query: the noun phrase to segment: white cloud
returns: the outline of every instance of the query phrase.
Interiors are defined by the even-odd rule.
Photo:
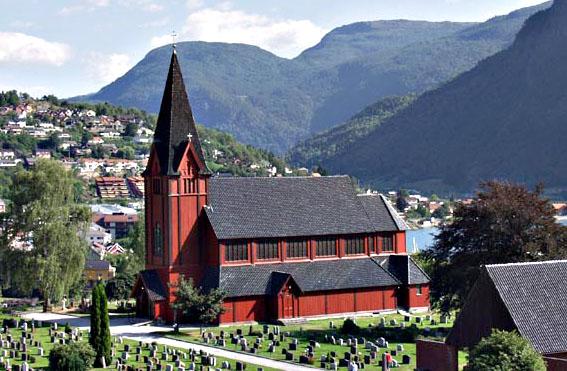
[[[163,10],[163,6],[155,3],[149,3],[145,5],[144,6],[144,10],[150,12],[159,12]]]
[[[105,84],[112,82],[125,73],[132,67],[132,61],[131,57],[125,54],[120,54],[116,53],[108,55],[100,53],[92,52],[87,55],[86,66],[88,69],[88,73],[90,77],[98,82]]]
[[[86,11],[90,12],[95,10],[98,8],[108,7],[110,4],[110,0],[82,0],[72,5],[64,6],[58,13],[62,15],[67,15],[79,12]]]
[[[47,64],[51,65],[60,66],[66,62],[70,56],[70,47],[66,44],[55,42],[51,42],[38,37],[16,32],[0,32],[0,63],[4,62],[27,63]]]
[[[203,5],[203,0],[187,0],[186,3],[186,7],[190,10],[194,10],[202,7]]]
[[[326,31],[308,20],[274,19],[261,15],[248,13],[238,10],[232,10],[226,4],[220,8],[206,8],[195,11],[187,17],[185,25],[179,35],[179,40],[196,40],[214,42],[243,43],[256,45],[283,57],[294,57],[306,48],[318,43]],[[164,35],[152,38],[151,45],[155,47],[171,43],[171,35]]]

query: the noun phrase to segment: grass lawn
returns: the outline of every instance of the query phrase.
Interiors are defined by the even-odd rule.
[[[432,314],[435,324],[424,320],[420,323],[416,323],[414,318],[405,323],[406,328],[400,328],[400,324],[404,321],[404,316],[397,314],[387,314],[380,317],[384,317],[387,324],[383,327],[379,327],[380,319],[379,317],[356,317],[356,323],[360,328],[357,338],[363,337],[368,341],[376,342],[379,337],[383,337],[390,342],[388,349],[379,348],[378,357],[364,368],[371,370],[379,370],[378,362],[385,351],[391,351],[396,349],[397,344],[401,344],[404,350],[393,357],[400,363],[399,370],[413,370],[416,366],[416,350],[415,339],[419,337],[443,340],[452,326],[452,322],[445,324],[439,324],[440,314]],[[267,352],[269,342],[266,334],[257,355],[277,360],[285,360],[285,355],[281,353],[283,348],[288,349],[292,338],[297,338],[299,342],[297,349],[294,353],[294,362],[298,362],[299,357],[309,344],[309,340],[316,340],[321,346],[315,349],[315,367],[320,367],[320,361],[321,355],[327,355],[335,351],[337,360],[344,357],[344,353],[350,351],[350,347],[346,345],[335,345],[324,339],[326,335],[329,339],[332,334],[337,339],[348,339],[349,334],[342,334],[340,330],[345,319],[325,319],[312,321],[299,325],[280,326],[280,331],[284,333],[289,332],[290,336],[283,341],[274,353]],[[206,328],[206,332],[212,332],[215,336],[220,334],[221,330],[228,334],[235,333],[239,328],[251,347],[254,343],[258,334],[262,332],[263,325],[250,325]],[[199,330],[184,332],[177,334],[165,334],[165,336],[176,339],[200,344],[204,343]],[[241,352],[240,345],[231,344],[230,338],[227,334],[225,349]],[[357,350],[362,358],[371,352],[362,345],[359,345]],[[459,351],[459,364],[462,368],[466,363],[466,353]],[[405,365],[401,363],[403,355],[411,356],[411,362]],[[394,326],[389,325],[391,320],[395,320],[398,324]],[[335,328],[330,329],[330,321],[332,321]],[[420,316],[425,319],[425,314]],[[269,326],[272,331],[273,326]],[[212,341],[209,345],[213,345]]]
[[[44,356],[39,356],[38,347],[32,346],[28,346],[27,353],[35,358],[34,362],[27,362],[34,369],[48,369],[48,359],[49,351],[56,345],[51,343],[49,333],[49,324],[44,322],[44,327],[36,328],[33,334],[33,340],[39,341],[43,347],[44,351]],[[119,344],[113,336],[116,347],[116,356],[112,360],[112,365],[115,366],[115,361],[121,354],[127,344],[131,347],[130,356],[127,364],[145,369],[143,362],[135,362],[135,350],[139,343],[132,340],[124,339],[123,344]],[[13,340],[20,340],[22,333],[22,329],[11,328],[8,333],[12,335]],[[9,349],[6,349],[8,353],[8,357],[3,357],[10,359],[10,364],[22,365],[21,355],[12,359],[9,356]],[[235,361],[230,360],[220,357],[216,357],[218,368],[223,361],[230,361],[232,369],[235,369]],[[150,351],[143,344],[141,358],[145,355],[149,356]],[[0,320],[16,318],[14,316],[6,315],[0,315]],[[159,357],[165,346],[158,345],[157,355]],[[84,332],[82,341],[88,342],[88,333]],[[200,365],[200,356],[195,357],[195,363],[197,367]],[[248,364],[248,370],[255,370],[258,366]],[[31,321],[28,321],[28,332],[31,332]],[[182,361],[188,366],[191,360],[187,359]],[[2,332],[2,339],[5,340],[7,335]],[[58,330],[63,331],[65,327],[59,326]],[[166,361],[161,361],[164,370]],[[270,369],[264,367],[264,370],[273,371]],[[5,348],[0,348],[0,354]],[[187,353],[187,350],[177,349]],[[174,364],[170,360],[169,364]],[[94,370],[104,370],[101,368]]]

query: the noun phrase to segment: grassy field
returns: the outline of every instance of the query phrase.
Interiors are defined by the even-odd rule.
[[[39,341],[44,349],[44,356],[39,356],[38,346],[28,346],[27,354],[34,357],[33,362],[28,361],[28,364],[34,369],[48,369],[48,359],[49,351],[56,345],[51,343],[49,333],[49,324],[44,323],[44,327],[37,327],[32,334],[34,341]],[[149,356],[150,351],[145,344],[142,345],[141,362],[136,362],[134,352],[139,343],[135,341],[124,339],[122,345],[113,337],[116,355],[112,360],[112,368],[115,368],[115,362],[124,350],[126,345],[130,346],[130,356],[127,364],[145,369],[145,364],[143,364],[143,355]],[[20,340],[23,331],[19,328],[12,328],[7,332],[11,334],[14,340]],[[22,365],[21,355],[12,359],[9,356],[9,352],[8,348],[0,348],[0,354],[4,349],[8,350],[8,357],[3,357],[10,359],[10,364]],[[229,361],[233,370],[235,367],[235,361],[230,360],[220,357],[216,357],[218,368],[223,361]],[[16,318],[14,316],[4,315],[0,315],[0,320]],[[159,358],[164,348],[164,346],[158,345],[157,354]],[[83,332],[82,341],[88,342],[88,333]],[[195,359],[195,363],[198,368],[200,364],[201,359],[198,355]],[[248,370],[255,370],[258,366],[248,364]],[[31,332],[31,322],[27,320],[28,324],[28,332]],[[191,361],[188,359],[183,361],[187,366]],[[7,334],[2,333],[2,339],[6,340]],[[164,367],[166,363],[174,364],[169,362],[160,361]],[[59,326],[58,331],[64,331],[63,326]],[[263,369],[269,371],[273,370],[264,367]],[[189,352],[185,350],[177,349],[180,351]],[[104,370],[101,368],[94,370]]]
[[[388,348],[380,348],[376,359],[371,361],[371,365],[365,365],[365,369],[374,370],[379,370],[378,361],[383,353],[387,351],[391,353],[400,343],[403,347],[403,352],[398,352],[393,358],[397,360],[400,365],[399,370],[413,370],[416,366],[416,350],[415,339],[420,337],[441,340],[445,337],[452,326],[451,320],[446,324],[440,324],[440,315],[432,314],[433,323],[425,320],[425,315],[421,316],[424,320],[418,324],[413,317],[402,329],[400,324],[404,322],[404,316],[396,314],[381,315],[385,320],[386,326],[380,326],[380,317],[356,317],[356,323],[360,329],[356,334],[342,334],[341,329],[345,319],[317,320],[298,325],[280,326],[280,332],[290,334],[273,353],[268,352],[268,335],[264,335],[264,340],[257,351],[257,355],[277,360],[285,360],[286,356],[282,353],[282,349],[289,349],[289,344],[293,338],[297,338],[299,343],[294,354],[294,362],[298,362],[299,355],[303,353],[311,340],[317,341],[320,346],[314,350],[314,366],[319,368],[321,355],[328,355],[334,351],[338,359],[344,357],[344,353],[350,351],[350,346],[333,344],[328,340],[332,335],[337,339],[341,338],[346,341],[351,335],[359,339],[364,338],[375,343],[380,336],[384,338],[390,343]],[[236,330],[241,330],[251,348],[257,337],[263,330],[263,324],[251,326],[236,326],[207,328],[205,332],[212,332],[215,336],[219,335],[221,330],[226,333],[226,349],[241,352],[240,345],[231,344],[229,334],[236,334]],[[165,335],[168,337],[200,344],[204,343],[199,330]],[[359,344],[357,351],[361,358],[370,354],[370,350]],[[463,367],[466,363],[466,353],[459,352],[459,364]],[[411,357],[411,363],[402,365],[402,358],[405,354]],[[389,325],[392,320],[396,321],[397,325]],[[333,321],[334,328],[330,329],[330,321]],[[216,346],[211,341],[210,346]],[[273,325],[269,329],[273,331]]]

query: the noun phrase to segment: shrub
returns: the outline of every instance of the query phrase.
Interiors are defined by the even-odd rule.
[[[344,322],[341,328],[341,333],[346,334],[356,334],[360,331],[360,327],[355,323],[353,319],[347,318]]]
[[[89,344],[77,342],[65,345],[56,345],[51,351],[49,355],[49,368],[53,371],[86,371],[90,369],[94,361],[95,353],[91,346]]]
[[[530,343],[516,332],[512,332],[493,330],[491,335],[483,339],[470,351],[469,358],[469,364],[465,367],[465,371],[497,370],[523,370],[542,371],[546,370],[545,362],[539,353],[537,353]]]

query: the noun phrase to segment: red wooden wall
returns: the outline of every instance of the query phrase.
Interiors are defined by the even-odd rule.
[[[307,317],[321,315],[360,312],[365,312],[396,309],[397,304],[396,299],[395,288],[369,288],[371,289],[346,290],[326,292],[310,293],[298,296],[294,302],[294,309],[297,317]],[[273,300],[267,299],[263,296],[235,298],[227,298],[224,303],[226,311],[220,318],[221,323],[273,320],[283,317],[281,308],[273,308],[281,305],[279,296]]]
[[[421,295],[417,295],[417,288],[415,285],[408,288],[409,296],[409,308],[421,308],[430,306],[430,302],[429,285],[421,285]]]

